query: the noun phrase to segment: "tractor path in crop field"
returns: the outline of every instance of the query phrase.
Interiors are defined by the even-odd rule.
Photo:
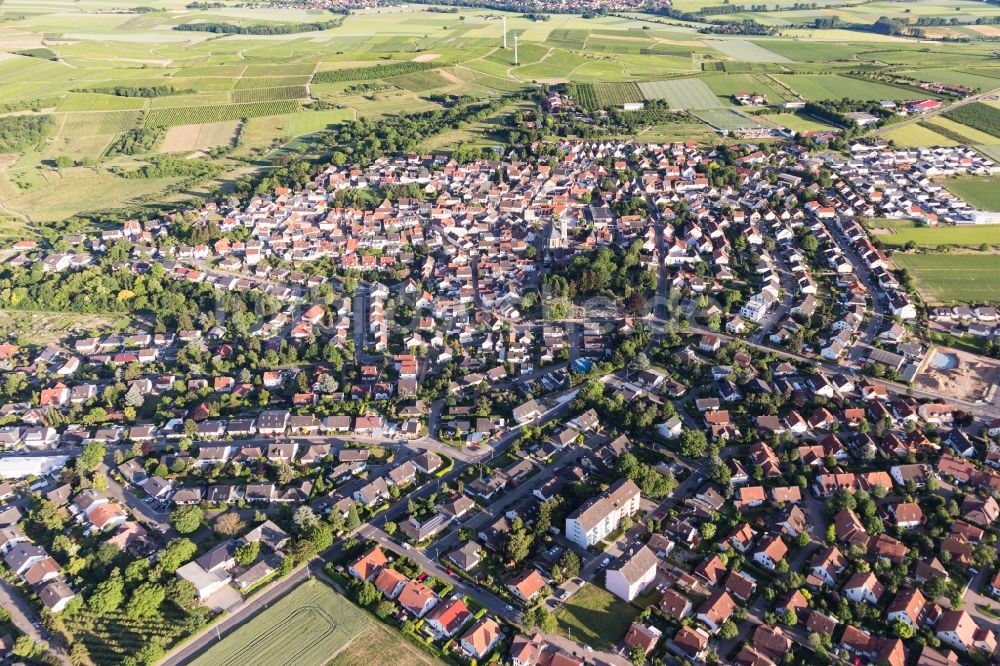
[[[523,66],[527,66],[527,64],[540,64],[550,57],[555,50],[555,47],[549,47],[546,53],[535,63],[528,63],[524,65],[519,64],[513,65],[505,71],[507,75],[519,81],[523,81],[526,80],[514,74],[512,70]]]
[[[160,666],[179,666],[190,661],[216,641],[220,640],[232,630],[247,622],[259,611],[263,610],[271,602],[276,601],[293,588],[313,575],[322,575],[318,560],[313,560],[270,587],[265,591],[246,600],[229,609],[229,614],[222,620],[204,629],[181,647],[177,649],[160,662]]]
[[[456,84],[463,85],[467,83],[467,82],[461,79],[452,73],[444,69],[439,69],[438,72],[442,77],[451,82]]]

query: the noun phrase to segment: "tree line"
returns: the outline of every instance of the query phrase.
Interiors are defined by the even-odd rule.
[[[135,86],[119,85],[121,86],[99,87],[91,87],[74,89],[74,92],[105,94],[124,97],[150,98],[182,94],[191,94],[197,92],[193,89],[178,89],[171,85],[149,86]]]
[[[313,77],[312,83],[331,83],[377,79],[393,77],[435,68],[436,64],[424,62],[406,61],[401,61],[388,64],[318,72]]]
[[[340,26],[343,21],[343,16],[329,21],[317,22],[306,22],[290,24],[262,24],[244,25],[220,22],[190,23],[174,26],[174,30],[183,31],[196,31],[220,34],[253,35],[277,35],[329,30]]]

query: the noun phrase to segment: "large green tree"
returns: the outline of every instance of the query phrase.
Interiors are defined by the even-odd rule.
[[[147,582],[142,584],[134,590],[125,610],[130,617],[135,618],[141,618],[156,614],[165,597],[165,589],[159,584]]]
[[[200,527],[204,516],[203,510],[198,505],[183,505],[177,507],[171,511],[171,521],[175,529],[182,534],[190,534],[197,531]]]
[[[94,610],[98,612],[108,612],[116,610],[124,600],[124,582],[121,577],[116,575],[99,583],[88,601],[88,605]]]

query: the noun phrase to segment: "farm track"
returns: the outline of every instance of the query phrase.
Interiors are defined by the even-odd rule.
[[[900,122],[884,126],[871,132],[871,136],[880,136],[892,130],[898,129],[914,123],[926,120],[943,114],[965,105],[985,99],[995,95],[1000,94],[1000,88],[996,88],[953,102],[952,104],[943,106],[938,109],[921,114]]]
[[[529,64],[541,64],[548,58],[549,58],[556,49],[555,47],[549,47],[546,53],[535,63],[529,63],[514,65],[506,70],[506,74],[516,79],[516,80],[524,82],[525,80],[514,74],[512,70],[522,67],[525,67]]]

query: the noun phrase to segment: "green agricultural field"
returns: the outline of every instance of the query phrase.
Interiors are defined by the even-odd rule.
[[[957,176],[943,181],[945,187],[955,195],[960,197],[972,206],[986,211],[1000,211],[1000,189],[995,176]]]
[[[225,91],[210,91],[197,93],[167,96],[149,99],[150,104],[149,109],[194,106],[209,106],[228,103],[230,100],[230,94]]]
[[[611,593],[589,582],[569,599],[556,614],[559,633],[599,650],[610,650],[621,641],[631,623],[640,612],[638,608],[620,599]]]
[[[465,67],[455,67],[455,75],[462,80],[474,83],[478,86],[495,90],[501,92],[513,92],[518,90],[522,90],[527,86],[522,82],[504,77],[495,76],[481,72]]]
[[[142,179],[124,179],[106,170],[80,167],[60,170],[41,169],[29,171],[5,172],[0,171],[0,195],[6,207],[29,216],[33,221],[40,224],[62,220],[80,212],[139,205],[148,202],[150,198],[177,184],[178,178]],[[104,150],[108,144],[102,144],[99,149]]]
[[[240,666],[251,663],[255,666],[322,666],[342,649],[372,626],[372,621],[349,601],[324,583],[311,579],[303,583],[216,643],[191,662],[191,666]]]
[[[735,73],[724,75],[706,75],[701,78],[711,91],[723,99],[727,104],[732,102],[732,96],[737,93],[742,92],[756,93],[765,95],[769,103],[773,104],[785,102],[793,98],[789,93],[773,81],[768,78],[766,74]]]
[[[949,119],[976,129],[1000,139],[1000,116],[992,106],[979,102],[975,102],[960,106],[943,114]]]
[[[145,123],[148,126],[166,126],[208,123],[272,115],[281,115],[294,112],[300,107],[297,101],[273,101],[265,102],[182,108],[168,108],[151,110],[146,116]]]
[[[329,666],[371,666],[375,664],[385,664],[391,661],[394,666],[442,666],[444,662],[437,660],[414,645],[398,633],[381,624],[373,624],[371,628],[354,639],[329,662]]]
[[[893,256],[893,261],[898,267],[907,269],[923,298],[929,303],[967,302],[1000,302],[1000,291],[996,288],[1000,281],[1000,254],[948,253],[926,254],[904,254],[898,253]]]
[[[712,126],[721,130],[735,130],[747,128],[759,127],[761,125],[736,110],[730,109],[707,109],[695,112],[694,115],[701,120]]]
[[[323,130],[331,125],[354,119],[354,112],[350,109],[336,109],[332,110],[320,111],[294,114],[289,116],[288,131],[291,136],[299,136]]]
[[[950,226],[915,226],[888,228],[881,225],[879,220],[872,220],[868,225],[875,230],[877,239],[888,247],[900,247],[912,241],[922,248],[934,248],[954,246],[977,248],[984,243],[990,246],[1000,246],[1000,225]]]
[[[147,100],[140,98],[121,97],[112,95],[87,93],[69,93],[56,108],[57,111],[104,111],[138,109],[146,108]]]
[[[304,99],[308,97],[308,91],[306,86],[287,86],[276,88],[261,88],[251,89],[235,90],[229,95],[233,103],[249,103],[273,101]]]
[[[522,37],[519,47],[518,53],[520,65],[524,65],[540,61],[549,51],[549,48],[537,43],[525,42]],[[511,66],[513,66],[513,61],[514,54],[510,39],[507,49],[500,48],[501,44],[497,44],[497,48],[487,55],[484,59]]]
[[[626,103],[642,102],[644,97],[636,84],[629,82],[621,83],[589,83],[571,84],[568,88],[569,93],[577,99],[584,108],[593,109],[615,107],[620,107]]]
[[[428,71],[415,72],[387,79],[386,81],[401,88],[415,92],[422,92],[439,88],[445,87],[453,83],[447,79],[437,70],[426,70]]]
[[[265,77],[241,78],[236,81],[235,90],[294,86],[304,86],[309,83],[312,77],[309,75],[301,75],[297,76],[285,76]]]
[[[804,62],[824,62],[840,59],[853,59],[866,51],[871,51],[871,44],[833,44],[812,40],[795,40],[759,39],[754,42],[768,51],[779,55],[791,61]]]
[[[720,108],[724,105],[701,79],[695,78],[682,79],[647,82],[643,82],[638,84],[640,90],[646,99],[665,99],[670,107],[676,109],[707,109]]]
[[[1000,163],[1000,145],[993,144],[991,145],[980,145],[974,146],[978,151],[995,162]]]
[[[1000,7],[972,0],[956,0],[954,7],[932,0],[907,3],[820,0],[815,7],[783,8],[705,17],[708,22],[748,18],[778,28],[779,34],[761,37],[702,33],[705,23],[667,21],[636,13],[594,16],[552,14],[537,22],[519,12],[506,12],[509,48],[503,49],[498,9],[464,7],[454,14],[430,12],[423,4],[354,11],[336,28],[317,32],[277,35],[227,35],[173,30],[176,25],[203,22],[276,25],[331,19],[320,9],[239,5],[195,9],[185,0],[158,0],[151,11],[131,10],[104,0],[6,0],[0,8],[0,104],[11,113],[46,111],[57,121],[45,140],[6,160],[0,171],[0,205],[44,221],[130,202],[180,198],[175,179],[123,182],[112,170],[144,160],[150,155],[112,156],[105,151],[128,130],[145,125],[176,127],[166,145],[180,148],[228,144],[226,128],[240,122],[240,141],[226,157],[192,150],[193,159],[212,160],[222,173],[194,189],[228,188],[238,179],[261,172],[270,156],[298,137],[348,117],[377,120],[389,115],[442,109],[439,94],[492,98],[549,84],[577,83],[581,104],[612,108],[644,99],[665,99],[672,108],[693,110],[722,128],[748,122],[728,110],[735,91],[761,92],[773,105],[798,99],[910,99],[919,94],[914,89],[852,78],[848,71],[889,72],[919,80],[962,84],[984,89],[1000,86],[1000,67],[993,53],[1000,28],[988,21],[1000,15]],[[837,15],[845,22],[874,22],[880,16],[961,18],[961,25],[925,26],[928,35],[963,37],[963,43],[901,38],[867,31],[813,29],[814,19]],[[693,116],[688,123],[667,123],[642,129],[641,140],[716,140],[717,133]],[[989,139],[989,122],[938,118],[935,125],[963,136],[985,154],[1000,156],[1000,139]],[[498,134],[488,122],[427,138],[427,144],[450,149],[465,139],[474,145],[494,145]],[[911,124],[887,134],[901,145],[952,145],[950,138]],[[145,97],[105,94],[120,88],[171,87],[177,94]],[[673,6],[686,12],[724,4],[723,0],[678,0]],[[92,166],[86,169],[51,169],[58,157],[70,157]],[[794,130],[820,129],[795,115],[788,120]],[[337,106],[333,111],[310,111],[310,99]],[[519,64],[513,64],[513,35],[519,35]]]
[[[990,90],[1000,87],[1000,79],[981,72],[988,72],[988,70],[956,71],[943,68],[925,69],[912,72],[903,72],[903,74],[921,81],[929,81],[960,85],[975,89]]]
[[[939,115],[927,121],[929,125],[942,128],[947,133],[951,133],[956,134],[964,138],[966,144],[1000,144],[1000,139],[992,135]]]
[[[111,134],[125,131],[140,125],[143,118],[143,112],[138,110],[130,111],[80,112],[66,114],[62,127],[62,133],[77,136],[89,136]]]
[[[794,113],[783,113],[767,116],[768,119],[793,131],[799,132],[822,131],[835,128],[830,124],[799,111]]]
[[[768,63],[789,62],[789,58],[769,50],[758,44],[750,41],[738,39],[728,39],[726,40],[708,40],[706,43],[717,50],[741,62],[764,62]]]
[[[277,77],[300,76],[311,76],[315,69],[315,63],[308,63],[304,64],[275,64],[271,65],[259,64],[250,64],[243,73],[243,77]]]
[[[539,62],[512,70],[514,74],[520,78],[544,81],[567,79],[576,68],[588,62],[586,58],[571,52],[561,49],[551,49]]]
[[[903,126],[892,129],[884,134],[884,138],[893,141],[895,145],[902,148],[939,146],[946,147],[958,145],[956,141],[916,123],[909,123]]]
[[[812,101],[832,100],[846,98],[862,100],[905,100],[914,98],[914,91],[886,84],[836,75],[792,74],[775,74],[774,78],[790,88],[807,100]]]
[[[619,83],[603,83],[593,84],[601,107],[621,106],[626,103],[642,102],[645,98],[636,84],[631,82],[623,82]]]

